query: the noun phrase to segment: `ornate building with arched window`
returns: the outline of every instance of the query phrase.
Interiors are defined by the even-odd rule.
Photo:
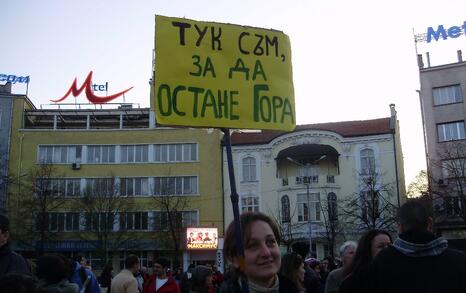
[[[376,214],[380,219],[374,219],[372,225],[380,225],[389,217],[381,210],[386,204],[395,208],[405,200],[405,187],[403,167],[403,161],[398,124],[394,105],[391,105],[391,117],[369,120],[300,125],[292,132],[270,131],[235,131],[232,135],[232,145],[233,159],[236,176],[240,211],[260,211],[272,216],[280,226],[283,239],[283,248],[288,247],[293,241],[310,241],[312,248],[311,255],[321,258],[330,254],[343,240],[356,240],[366,227],[363,222]],[[233,220],[233,214],[231,206],[228,176],[224,176],[225,226]],[[224,174],[229,174],[225,155],[224,156]],[[348,215],[352,203],[355,207],[353,216]]]

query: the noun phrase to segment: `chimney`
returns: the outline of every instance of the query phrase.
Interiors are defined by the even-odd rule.
[[[4,85],[0,85],[0,93],[4,93],[11,94],[12,84],[11,82],[8,82]]]
[[[395,130],[397,117],[397,113],[395,107],[395,103],[394,105],[393,103],[389,105],[390,109],[390,126],[389,124],[390,129]]]
[[[430,57],[430,53],[428,52],[426,52],[427,64],[428,69],[430,66],[431,68]]]
[[[424,67],[423,58],[422,54],[418,54],[417,56],[417,60],[419,69],[423,69]]]
[[[457,50],[458,62],[463,62],[462,55],[462,51],[461,50]]]

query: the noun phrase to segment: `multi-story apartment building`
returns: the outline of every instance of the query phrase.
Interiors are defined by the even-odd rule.
[[[396,207],[405,200],[403,161],[398,125],[395,108],[391,104],[391,117],[371,120],[299,125],[293,132],[271,131],[242,131],[232,133],[232,151],[241,211],[261,211],[273,216],[281,226],[282,233],[286,241],[312,240],[312,254],[320,259],[330,254],[331,246],[335,247],[344,240],[357,240],[362,229],[358,229],[351,221],[350,217],[363,219],[369,207],[362,204],[369,191],[383,195],[378,199],[379,212],[382,208],[382,197],[386,198],[391,207]],[[229,197],[230,193],[228,176],[224,176],[225,200],[225,226],[232,221],[233,216]],[[335,221],[340,223],[333,245],[329,246],[328,231]],[[345,216],[344,212],[351,202],[362,209],[352,210],[356,214]],[[228,172],[226,159],[224,159],[224,175]],[[378,226],[384,220],[382,216],[375,221]],[[371,184],[367,184],[369,178],[374,179]]]
[[[466,158],[465,129],[466,107],[464,100],[464,93],[466,93],[466,63],[462,59],[461,51],[458,51],[458,63],[431,66],[428,59],[428,67],[424,67],[421,54],[419,57],[420,89],[419,93],[423,118],[427,160],[430,185],[432,191],[435,225],[439,232],[449,239],[450,244],[466,251],[466,235],[465,231],[466,225],[466,204],[464,187],[466,187]]]
[[[221,243],[223,235],[221,133],[215,130],[159,127],[149,123],[149,109],[122,105],[109,109],[62,109],[56,108],[39,109],[25,96],[11,94],[8,87],[4,86],[0,95],[1,141],[2,155],[0,168],[4,179],[0,196],[3,209],[11,218],[17,250],[22,250],[25,255],[33,255],[33,251],[58,252],[71,256],[78,253],[85,253],[97,269],[103,265],[102,247],[105,243],[105,252],[117,271],[129,253],[135,253],[141,257],[144,266],[150,266],[153,257],[166,256],[173,260],[177,258],[185,267],[191,262],[214,263],[218,258],[218,249],[188,249],[186,235],[187,228],[212,228],[210,238]],[[18,234],[24,227],[32,227],[28,233]],[[41,204],[26,210],[31,201]],[[177,241],[179,250],[176,256],[174,245]],[[40,235],[44,229],[46,237]]]

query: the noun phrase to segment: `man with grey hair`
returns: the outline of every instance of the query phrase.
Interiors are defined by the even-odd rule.
[[[331,271],[328,276],[325,287],[325,293],[338,293],[340,285],[347,275],[348,275],[349,271],[348,271],[352,263],[353,258],[357,247],[357,243],[353,241],[347,241],[339,248],[340,255],[343,265],[341,268]]]

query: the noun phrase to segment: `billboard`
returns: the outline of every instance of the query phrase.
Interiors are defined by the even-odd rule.
[[[187,228],[186,235],[186,242],[187,240],[186,246],[188,250],[205,249],[217,249],[218,245],[218,228]]]
[[[174,18],[157,15],[155,23],[155,58],[151,94],[151,108],[155,111],[157,122],[163,125],[263,129],[293,130],[295,126],[295,107],[291,60],[291,50],[289,38],[283,32],[237,25],[197,21],[181,18]]]

